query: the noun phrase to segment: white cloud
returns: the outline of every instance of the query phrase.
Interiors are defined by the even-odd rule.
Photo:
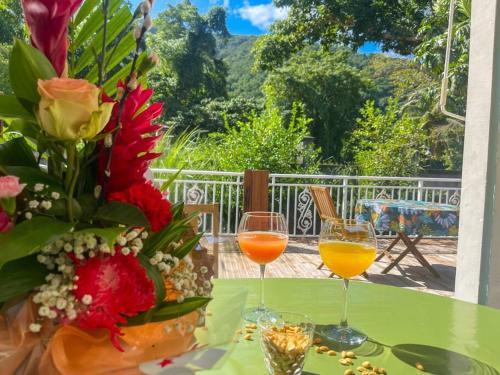
[[[274,21],[281,20],[286,18],[288,14],[288,8],[284,7],[280,8],[275,7],[272,3],[256,5],[250,5],[247,0],[243,6],[237,10],[238,13],[242,19],[250,21],[252,25],[253,25],[265,31]]]
[[[209,4],[212,6],[222,5],[225,8],[229,8],[230,4],[230,0],[209,0]]]

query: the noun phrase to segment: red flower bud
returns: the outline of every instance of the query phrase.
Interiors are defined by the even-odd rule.
[[[83,0],[22,0],[22,4],[26,21],[30,29],[32,44],[43,53],[50,61],[59,76],[61,76],[65,69],[68,45],[67,34],[68,25],[71,18],[81,4]]]

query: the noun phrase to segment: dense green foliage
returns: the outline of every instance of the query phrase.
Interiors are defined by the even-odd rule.
[[[423,122],[416,119],[412,119],[406,114],[399,116],[398,111],[398,104],[396,100],[390,99],[384,111],[375,107],[374,101],[368,101],[360,111],[362,117],[357,120],[357,126],[346,143],[346,153],[351,153],[355,164],[362,175],[397,176],[416,176],[423,168],[427,158],[426,134],[423,126]]]
[[[284,117],[279,109],[269,105],[259,114],[251,114],[247,120],[241,121],[234,125],[227,124],[224,132],[211,133],[208,137],[196,139],[197,134],[191,134],[191,144],[189,140],[183,143],[183,154],[176,159],[182,163],[176,166],[197,169],[231,171],[241,171],[247,169],[266,169],[272,172],[289,173],[299,172],[306,173],[314,173],[318,171],[319,165],[319,149],[312,145],[305,145],[304,141],[309,132],[308,127],[310,120],[303,113],[301,106],[295,104],[290,112],[289,121]],[[178,149],[176,141],[170,145],[172,149]],[[166,166],[160,159],[159,165]],[[168,166],[173,167],[171,160]]]
[[[160,57],[160,67],[150,75],[149,83],[155,90],[155,99],[165,103],[165,116],[172,117],[182,112],[190,110],[192,106],[201,103],[201,99],[227,98],[226,79],[227,70],[224,63],[217,55],[216,45],[217,45],[216,37],[227,38],[229,34],[227,30],[225,21],[226,17],[224,9],[219,7],[213,7],[207,15],[199,15],[196,7],[191,4],[189,0],[185,0],[175,6],[169,5],[167,10],[159,14],[156,20],[156,32],[149,41],[149,45]]]
[[[23,16],[21,4],[20,0],[4,0],[0,5],[0,43],[11,44],[14,40],[14,38],[23,38],[25,33],[23,23]]]
[[[219,56],[225,63],[228,69],[227,82],[227,88],[229,97],[241,96],[246,98],[255,99],[261,99],[263,96],[261,87],[265,79],[265,73],[252,69],[254,61],[250,51],[258,37],[252,36],[234,35],[227,40],[219,43]]]
[[[11,94],[12,90],[10,86],[9,79],[8,62],[11,50],[10,45],[4,44],[0,44],[0,93],[7,94]]]
[[[280,65],[294,53],[300,50],[305,46],[319,43],[326,48],[338,45],[342,45],[357,48],[368,42],[379,42],[384,51],[393,50],[402,54],[411,54],[420,41],[417,35],[420,24],[427,14],[433,0],[408,0],[402,1],[380,0],[376,1],[356,0],[274,0],[275,4],[280,7],[289,7],[288,17],[272,25],[270,34],[260,38],[255,48],[257,66],[267,70],[275,68]]]
[[[267,77],[264,87],[267,98],[284,111],[291,107],[292,103],[300,101],[304,103],[307,115],[313,119],[310,127],[317,144],[322,148],[324,156],[339,159],[343,137],[352,127],[358,114],[358,108],[362,105],[364,94],[368,87],[368,82],[361,75],[358,69],[354,68],[346,63],[350,52],[339,50],[333,53],[323,52],[317,49],[309,48],[289,60],[280,68],[275,70]]]

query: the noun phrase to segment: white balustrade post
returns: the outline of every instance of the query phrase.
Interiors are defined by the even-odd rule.
[[[418,180],[417,200],[420,201],[424,200],[423,199],[423,194],[424,180],[420,179],[421,180]]]
[[[343,178],[342,183],[342,211],[341,215],[343,219],[347,219],[348,201],[348,189],[349,179],[347,178]]]

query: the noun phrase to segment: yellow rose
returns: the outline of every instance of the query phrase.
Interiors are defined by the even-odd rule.
[[[85,80],[62,78],[54,78],[49,80],[38,80],[38,91],[41,97],[38,112],[38,116],[41,126],[48,134],[62,140],[66,140],[91,139],[101,131],[109,121],[114,103],[103,103],[99,106],[99,98],[100,92],[98,87]]]

